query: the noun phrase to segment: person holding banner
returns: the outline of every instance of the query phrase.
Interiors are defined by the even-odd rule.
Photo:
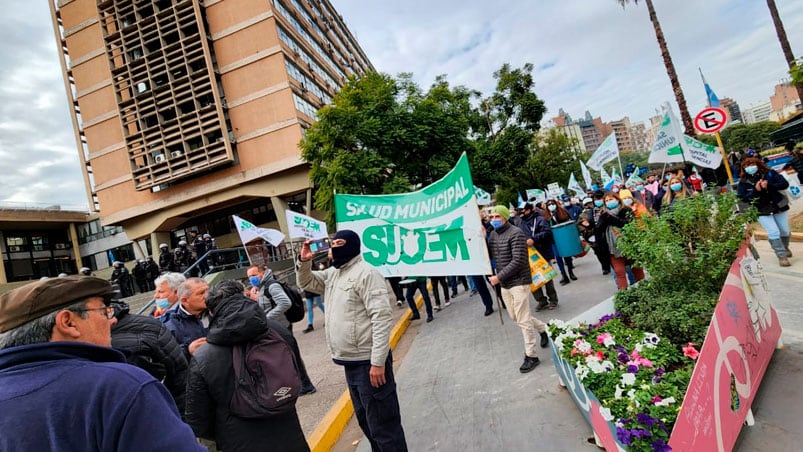
[[[769,242],[779,261],[779,265],[783,267],[791,266],[789,259],[792,255],[789,246],[791,233],[788,219],[789,201],[782,191],[790,187],[787,179],[767,166],[762,160],[756,157],[748,157],[742,160],[740,178],[737,190],[737,195],[742,201],[753,205],[758,212],[758,221],[767,234]]]
[[[573,281],[578,279],[573,272],[574,266],[572,256],[563,257],[560,255],[557,247],[553,239],[552,249],[555,260],[558,265],[562,278],[559,282],[562,285],[566,285]],[[546,202],[547,212],[547,217],[550,227],[566,222],[573,221],[570,215],[555,199],[551,199]]]
[[[506,305],[509,316],[518,324],[522,332],[525,348],[524,362],[519,369],[521,373],[526,373],[531,371],[540,363],[536,353],[536,346],[537,334],[540,335],[540,345],[545,348],[548,344],[547,325],[543,322],[532,316],[530,309],[530,286],[532,279],[528,258],[528,254],[526,238],[522,230],[509,223],[510,213],[507,207],[498,204],[492,210],[490,215],[491,223],[494,228],[490,238],[490,246],[496,265],[496,274],[490,277],[489,281],[494,286],[500,286],[502,295]]]

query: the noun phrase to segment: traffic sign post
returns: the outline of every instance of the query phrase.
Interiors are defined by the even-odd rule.
[[[695,129],[704,134],[713,134],[724,128],[727,122],[727,117],[725,112],[723,109],[715,107],[708,107],[699,112],[695,118],[694,123]]]

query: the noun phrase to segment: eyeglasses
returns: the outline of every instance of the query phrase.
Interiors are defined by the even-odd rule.
[[[106,318],[110,319],[114,318],[115,312],[114,307],[110,306],[106,306],[98,308],[83,308],[71,310],[74,312],[85,312],[98,311],[102,311]]]

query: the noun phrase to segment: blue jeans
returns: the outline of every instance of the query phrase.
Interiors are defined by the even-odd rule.
[[[322,296],[318,295],[313,297],[307,298],[305,299],[307,311],[307,320],[309,325],[312,325],[314,318],[313,309],[316,304],[320,310],[325,314],[324,305],[321,297]]]
[[[774,214],[758,216],[758,221],[764,230],[767,232],[769,241],[779,239],[782,237],[787,237],[791,235],[788,218],[788,211]]]
[[[473,275],[469,277],[469,281],[472,281],[481,298],[483,304],[488,311],[493,310],[493,303],[491,295],[487,285],[486,286],[485,277],[481,275]]]
[[[402,426],[391,353],[389,352],[385,364],[385,371],[386,383],[378,388],[371,386],[369,374],[371,367],[370,363],[344,366],[346,381],[358,423],[369,441],[373,452],[403,452],[408,450]]]

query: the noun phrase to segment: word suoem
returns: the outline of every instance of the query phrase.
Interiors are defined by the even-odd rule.
[[[464,198],[472,193],[467,187],[465,180],[461,177],[455,181],[454,185],[450,186],[443,191],[434,196],[425,198],[415,197],[411,202],[392,205],[388,204],[380,204],[366,205],[351,201],[346,202],[346,217],[360,216],[367,214],[372,217],[384,220],[408,220],[438,214],[448,210],[455,205],[463,202]]]

